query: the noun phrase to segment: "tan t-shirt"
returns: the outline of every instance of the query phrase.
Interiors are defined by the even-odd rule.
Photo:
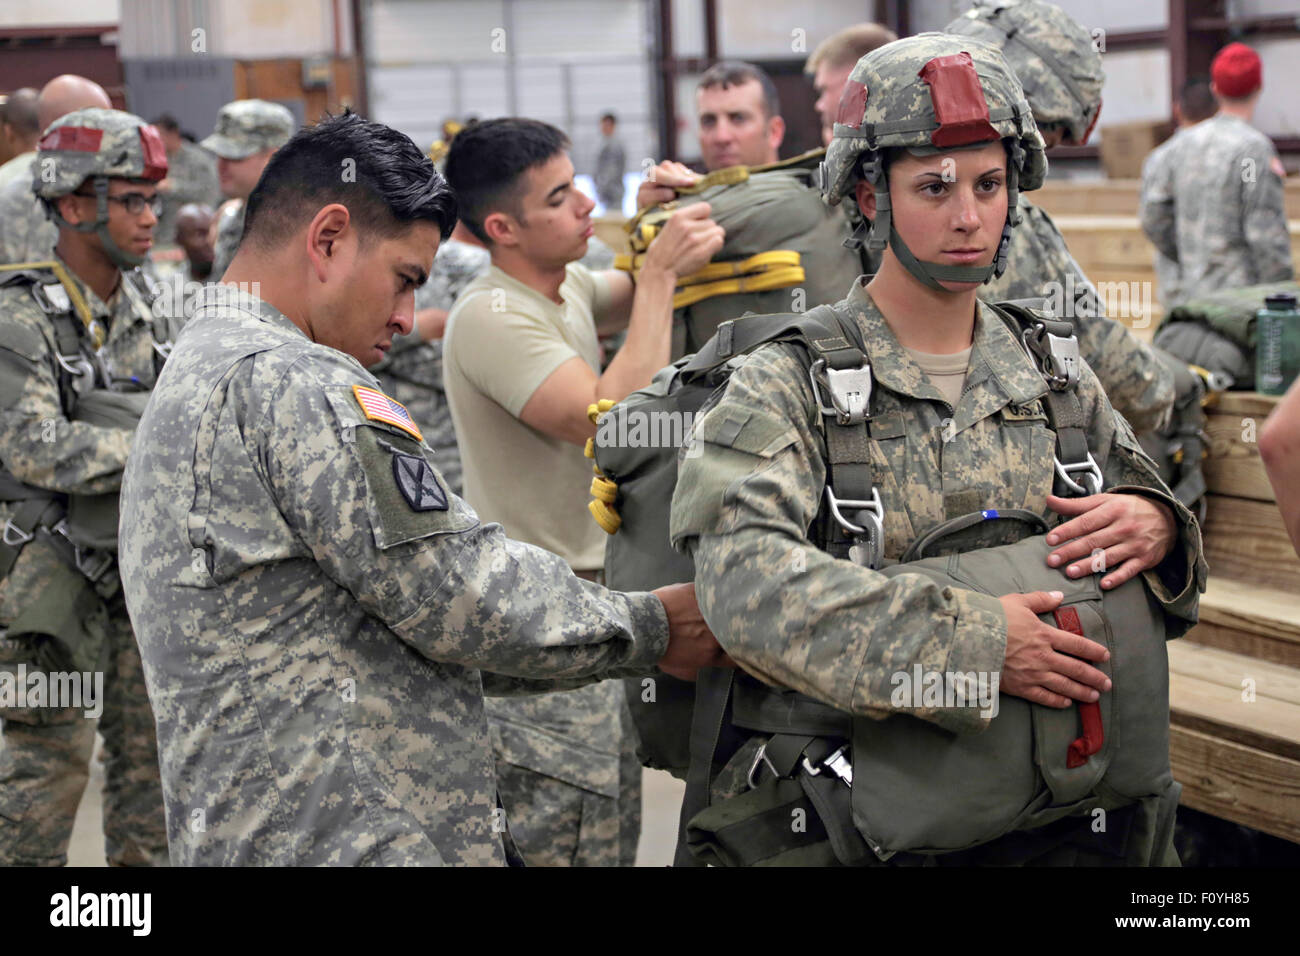
[[[943,355],[922,352],[908,348],[907,352],[951,406],[955,409],[963,388],[970,362],[971,348],[969,347],[961,352]]]
[[[463,463],[464,497],[484,520],[500,522],[510,537],[545,548],[561,556],[577,571],[603,568],[605,535],[588,512],[592,467],[579,446],[546,435],[522,422],[517,416],[542,382],[562,364],[577,355],[599,374],[599,346],[594,322],[608,304],[610,291],[606,280],[577,263],[570,263],[560,293],[564,304],[557,304],[494,266],[465,287],[450,313],[444,341],[444,381]]]

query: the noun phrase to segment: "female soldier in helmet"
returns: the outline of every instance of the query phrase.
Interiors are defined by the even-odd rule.
[[[867,354],[870,372],[821,369],[791,344],[767,344],[750,355],[694,431],[702,450],[682,459],[672,512],[673,543],[694,555],[699,602],[720,643],[748,673],[861,719],[907,714],[960,735],[987,729],[998,708],[898,693],[901,674],[972,674],[995,677],[994,691],[1059,711],[1095,702],[1111,690],[1105,646],[1042,620],[1062,602],[1056,590],[986,595],[915,574],[880,573],[916,541],[948,523],[967,529],[958,551],[998,544],[1007,513],[1051,529],[1038,561],[1060,570],[1062,586],[1095,574],[1106,591],[1141,575],[1168,637],[1180,636],[1194,622],[1206,572],[1196,520],[1171,494],[1077,351],[1068,325],[1034,319],[1023,331],[1011,314],[978,302],[979,284],[1002,271],[1019,190],[1038,189],[1047,168],[1042,143],[1019,83],[997,49],[973,38],[924,33],[874,50],[859,61],[845,88],[822,176],[826,202],[855,201],[873,224],[870,243],[884,250],[878,275],[860,278],[833,309]],[[957,856],[964,862],[1072,863],[1114,856],[1128,862],[1171,862],[1168,835],[1178,791],[1172,780],[1134,832],[1148,833],[1146,850],[1112,851],[1085,819],[1045,830],[1000,856]],[[853,779],[849,752],[800,750],[816,728],[783,755],[759,734],[736,751],[703,803],[750,793],[772,776],[803,780],[809,795],[828,778]],[[856,402],[867,431],[857,454],[839,429]],[[771,730],[737,690],[732,713],[736,726]],[[988,773],[1010,774],[1031,757],[1017,754]],[[855,792],[853,824],[864,828]]]

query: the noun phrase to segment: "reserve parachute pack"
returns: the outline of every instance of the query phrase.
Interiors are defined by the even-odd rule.
[[[837,301],[864,270],[860,255],[843,244],[852,234],[846,216],[822,203],[816,184],[817,169],[825,151],[820,149],[777,163],[756,167],[733,166],[706,174],[691,186],[678,189],[679,199],[640,210],[626,225],[632,253],[616,257],[615,266],[636,276],[654,239],[674,210],[702,201],[710,203],[712,219],[726,230],[724,245],[707,267],[679,280],[674,299],[673,358],[697,352],[722,322],[747,312],[771,313],[802,309],[804,303]],[[801,299],[794,299],[796,289],[802,290]]]
[[[662,370],[646,389],[591,410],[598,430],[587,451],[597,464],[592,513],[609,534],[606,553],[606,582],[618,590],[642,590],[694,578],[693,561],[668,543],[669,514],[680,451],[667,442],[627,441],[637,423],[707,410],[747,353],[769,342],[791,342],[805,356],[826,439],[828,484],[809,538],[831,554],[890,574],[923,573],[948,586],[999,594],[1045,589],[1065,592],[1053,623],[1108,646],[1113,657],[1103,666],[1118,688],[1097,702],[1057,711],[1000,693],[998,714],[984,733],[959,736],[903,712],[880,720],[841,712],[799,693],[768,686],[736,670],[705,670],[695,685],[660,674],[651,681],[627,682],[642,762],[687,779],[677,865],[863,865],[943,854],[979,853],[978,862],[1014,862],[1030,857],[1063,826],[1086,827],[1080,816],[1121,810],[1113,836],[1115,858],[1144,864],[1168,845],[1178,793],[1168,763],[1168,677],[1163,614],[1140,577],[1104,593],[1093,576],[1074,581],[1046,565],[1045,525],[1040,516],[1021,511],[983,511],[944,523],[919,537],[898,565],[881,561],[884,512],[870,472],[871,369],[855,320],[826,305],[804,314],[753,315],[723,324],[701,351]],[[1088,448],[1078,398],[1079,350],[1070,325],[1024,303],[1000,303],[992,308],[1012,329],[1050,385],[1042,403],[1056,436],[1054,493],[1077,497],[1102,490],[1102,470]],[[749,769],[741,790],[719,795],[714,788],[724,767],[740,758]],[[790,828],[791,812],[802,809],[809,826],[801,831]]]
[[[71,421],[134,430],[151,393],[112,380],[111,372],[101,354],[107,332],[91,313],[83,294],[60,261],[0,265],[0,287],[25,286],[52,324],[56,348],[51,369],[57,378],[63,414]],[[23,547],[38,535],[45,536],[68,566],[107,598],[117,591],[117,575],[108,573],[114,567],[119,513],[118,493],[66,495],[23,483],[0,463],[0,502],[10,505],[10,515],[0,538],[0,581],[11,571]],[[155,319],[152,327],[155,373],[159,373],[171,349],[169,326],[165,319]],[[151,293],[137,286],[135,275],[123,273],[122,290],[140,310],[149,311]],[[62,598],[51,594],[51,601],[57,604]]]

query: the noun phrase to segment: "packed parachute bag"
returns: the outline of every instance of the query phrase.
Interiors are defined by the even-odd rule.
[[[640,210],[626,225],[631,253],[616,257],[615,266],[636,276],[655,237],[674,210],[702,201],[711,204],[711,218],[727,231],[724,245],[710,264],[691,276],[680,278],[674,297],[673,359],[698,351],[722,322],[749,313],[797,312],[819,302],[839,300],[864,269],[860,254],[844,246],[852,232],[845,215],[823,203],[816,185],[817,169],[825,151],[818,149],[778,163],[752,167],[734,166],[708,173],[691,186],[678,188],[678,199]]]

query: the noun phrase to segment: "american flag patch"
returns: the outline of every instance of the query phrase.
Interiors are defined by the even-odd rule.
[[[353,385],[353,393],[367,419],[387,423],[405,431],[421,441],[423,437],[419,429],[404,406],[377,390],[359,385]]]

